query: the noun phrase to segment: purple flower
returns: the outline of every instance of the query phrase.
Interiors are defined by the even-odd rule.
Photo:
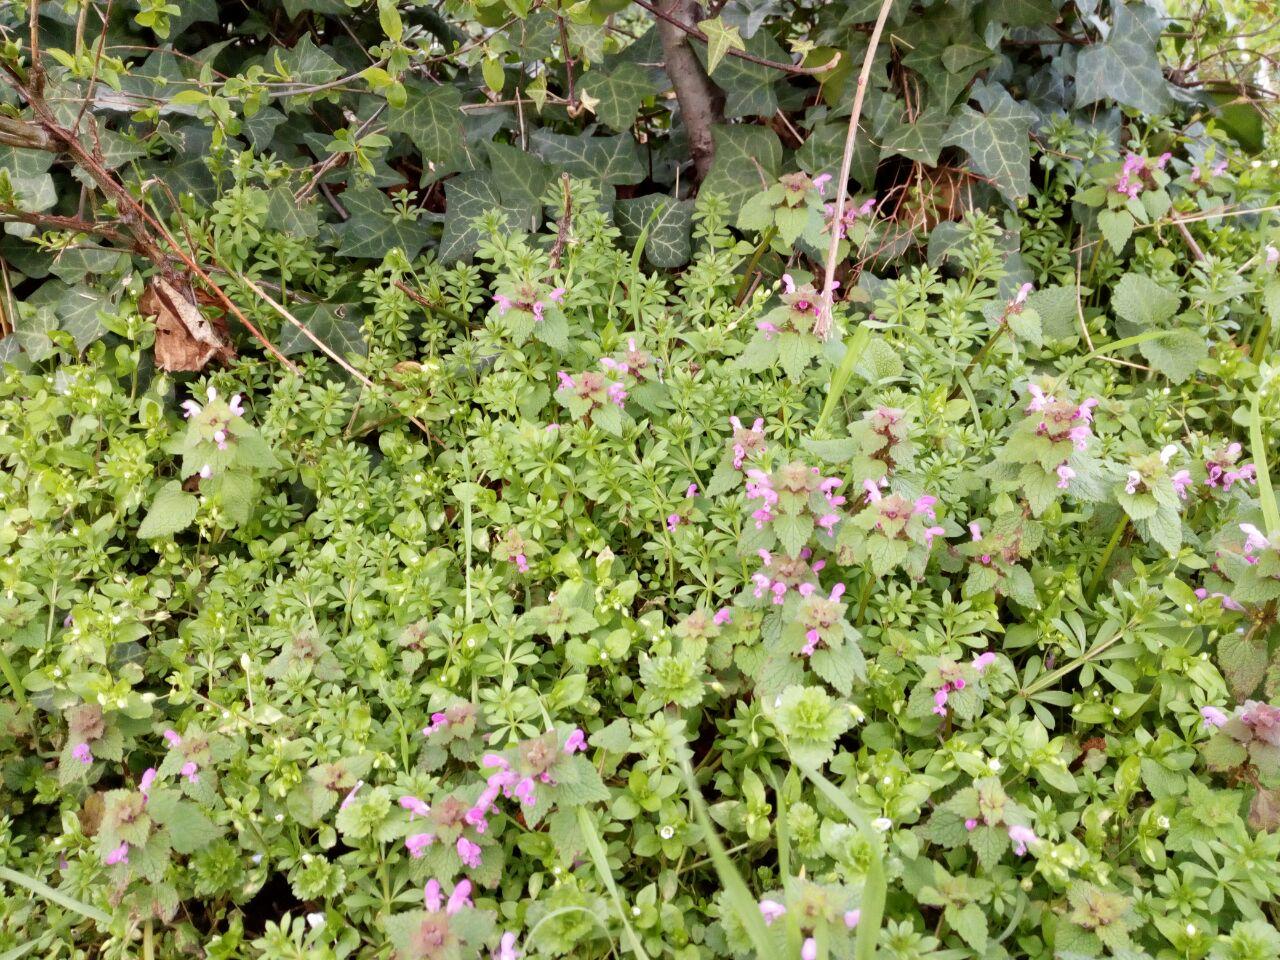
[[[1269,540],[1254,524],[1240,524],[1239,528],[1247,537],[1244,547],[1245,550],[1251,552],[1269,549],[1271,545]]]
[[[525,777],[516,784],[513,790],[514,797],[524,806],[532,806],[536,802],[535,789],[535,784],[532,778]]]
[[[364,785],[364,780],[357,780],[356,784],[352,788],[343,799],[340,805],[340,809],[347,809],[353,802],[358,792]]]
[[[428,833],[411,834],[405,838],[405,846],[412,858],[417,859],[422,857],[426,849],[433,844],[436,838],[434,834]]]
[[[762,899],[759,903],[759,908],[765,922],[766,926],[770,926],[775,921],[781,917],[786,913],[786,908],[780,903],[771,899]]]
[[[87,742],[81,742],[74,747],[72,751],[72,757],[77,761],[83,764],[87,765],[91,764],[93,759],[90,747]]]
[[[713,622],[718,626],[722,626],[730,622],[732,618],[732,614],[730,608],[722,608],[715,613],[713,617]]]
[[[548,295],[548,299],[553,302],[559,304],[562,300],[566,291],[565,287],[561,286],[554,287]]]
[[[1137,470],[1131,470],[1128,474],[1127,481],[1125,487],[1125,492],[1130,495],[1135,495],[1138,486],[1144,481],[1141,475]]]
[[[175,748],[180,746],[182,742],[181,738],[173,729],[167,729],[163,732],[163,736],[171,748]]]
[[[924,534],[926,547],[931,547],[934,537],[944,535],[946,530],[943,527],[935,525],[925,529]]]
[[[1021,285],[1013,301],[1014,306],[1021,306],[1026,303],[1029,295],[1034,289],[1034,285],[1028,282]]]
[[[988,651],[977,656],[974,660],[972,665],[978,674],[982,675],[988,667],[996,661],[997,657],[995,653]]]
[[[228,404],[230,412],[235,416],[243,416],[244,410],[242,403],[242,398],[240,394],[233,395]]]
[[[801,960],[817,960],[818,954],[816,940],[814,937],[807,937],[802,944],[801,955]]]
[[[106,865],[128,864],[128,843],[122,840],[119,845],[107,854],[104,861]]]
[[[965,820],[964,824],[967,831],[971,832],[976,828],[978,821],[974,818],[969,818]]]
[[[189,419],[201,415],[203,408],[199,403],[192,399],[189,399],[183,402],[181,406],[184,412],[184,418]]]
[[[481,864],[481,849],[478,845],[464,837],[459,837],[456,844],[456,851],[463,864],[472,869],[479,868]]]
[[[979,542],[982,538],[981,528],[977,521],[973,521],[968,524],[968,529],[971,535],[971,540],[974,542]]]
[[[931,519],[936,519],[936,515],[933,508],[937,501],[935,497],[927,495],[923,495],[915,500],[913,506],[913,514],[919,514],[924,513]]]
[[[472,886],[470,879],[462,878],[455,886],[449,898],[445,908],[447,915],[454,915],[463,909],[474,907],[470,897]]]
[[[439,882],[436,878],[430,878],[424,886],[424,906],[426,910],[433,913],[438,912],[441,908],[443,904],[442,888]]]
[[[1207,705],[1200,708],[1200,714],[1202,718],[1202,729],[1218,728],[1224,725],[1228,720],[1227,716],[1221,709]]]
[[[587,749],[586,737],[582,730],[578,728],[574,728],[567,737],[563,749],[564,753],[572,755],[576,751],[581,751],[585,752]]]
[[[1280,250],[1273,245],[1269,244],[1265,248],[1265,263],[1268,268],[1274,267],[1278,263],[1280,263]]]
[[[1176,493],[1180,499],[1187,500],[1187,489],[1192,485],[1192,478],[1188,470],[1184,469],[1174,474],[1171,478],[1171,482]]]
[[[410,812],[411,823],[416,816],[427,816],[430,812],[430,806],[416,796],[406,795],[400,798],[399,805],[404,809]]]
[[[860,909],[852,909],[845,912],[843,916],[844,923],[847,929],[855,929],[860,922],[861,917],[861,913]]]
[[[158,774],[157,768],[147,768],[142,775],[139,784],[139,792],[145,796],[149,796],[149,792]]]
[[[212,467],[208,464],[204,464],[201,468],[198,474],[201,479],[209,479],[212,475]]]
[[[487,814],[492,805],[491,801],[485,804],[480,803],[466,811],[463,817],[464,821],[475,829],[477,833],[482,834],[486,832],[488,825]],[[492,788],[487,788],[486,793]],[[495,794],[493,799],[497,799]]]
[[[508,931],[502,934],[498,950],[493,953],[493,960],[518,960],[522,953],[516,949],[516,934],[512,932]]]
[[[180,774],[190,782],[194,784],[199,782],[198,767],[196,761],[187,761],[180,770]],[[343,807],[348,803],[344,800]],[[353,789],[352,795],[356,792]],[[348,800],[351,798],[349,794]]]
[[[526,573],[529,571],[529,567],[526,555],[522,553],[517,553],[514,558],[515,563],[519,572]]]
[[[513,303],[509,297],[501,294],[495,294],[493,298],[500,315],[504,315],[512,308]]]
[[[671,513],[666,519],[666,527],[669,532],[674,532],[681,522],[681,516],[677,513]]]
[[[1014,845],[1014,853],[1020,857],[1027,852],[1027,845],[1035,842],[1037,838],[1033,831],[1028,827],[1020,825],[1009,825],[1007,834]]]
[[[1059,479],[1056,485],[1059,489],[1068,489],[1070,481],[1076,476],[1076,472],[1064,462],[1056,468],[1056,473]]]

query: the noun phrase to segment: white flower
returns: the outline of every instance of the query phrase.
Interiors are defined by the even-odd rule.
[[[665,825],[658,831],[663,840],[669,840],[673,838],[675,834],[675,828],[670,825]]]
[[[319,912],[306,914],[306,921],[309,927],[314,930],[319,929],[325,925],[325,917],[323,913]]]
[[[886,832],[891,829],[893,825],[891,819],[884,817],[878,817],[871,822],[871,825],[876,829],[882,832]]]

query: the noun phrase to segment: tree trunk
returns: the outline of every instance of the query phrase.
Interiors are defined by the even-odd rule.
[[[688,140],[698,183],[706,176],[714,156],[713,126],[723,120],[724,95],[706,73],[690,44],[688,34],[665,19],[656,16],[656,24],[664,55],[665,70],[671,80]],[[702,15],[697,0],[666,0],[663,10],[669,17],[694,27]]]

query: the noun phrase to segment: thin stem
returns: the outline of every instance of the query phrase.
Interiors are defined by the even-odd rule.
[[[1100,559],[1086,592],[1086,598],[1091,605],[1093,602],[1111,559],[1129,525],[1129,518],[1126,512],[1121,517],[1114,529],[1107,545]]]

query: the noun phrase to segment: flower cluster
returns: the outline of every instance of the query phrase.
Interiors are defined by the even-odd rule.
[[[781,556],[764,549],[757,550],[764,568],[751,576],[755,585],[753,594],[756,599],[770,598],[773,605],[783,605],[789,589],[811,591],[817,589],[817,575],[826,565],[826,560],[819,560],[811,564],[812,550],[805,546],[796,557]]]
[[[732,464],[734,469],[741,470],[745,462],[763,454],[766,448],[763,418],[756,418],[749,429],[744,428],[739,416],[730,416],[729,422],[733,432],[730,442],[732,453]]]
[[[1233,442],[1225,447],[1209,450],[1205,455],[1206,486],[1216,488],[1220,487],[1224,492],[1229,491],[1235,483],[1250,484],[1256,482],[1256,466],[1251,463],[1241,466],[1237,465],[1243,449],[1241,443]]]
[[[848,203],[842,212],[839,223],[835,223],[836,211],[837,204],[827,204],[825,208],[825,218],[829,227],[834,226],[837,237],[843,239],[847,237],[851,229],[858,220],[869,216],[873,211],[877,203],[877,198],[872,197],[859,204]]]
[[[781,515],[808,523],[828,536],[834,536],[835,526],[841,518],[839,510],[847,500],[837,492],[844,482],[836,476],[824,477],[818,467],[811,467],[799,461],[794,461],[770,474],[758,469],[746,471],[746,497],[749,502],[760,502],[753,509],[751,515],[757,529],[762,530]]]
[[[492,296],[499,315],[504,316],[511,310],[522,311],[531,314],[535,322],[542,322],[544,318],[544,311],[552,304],[560,305],[566,292],[564,286],[557,286],[544,293],[542,285],[526,282],[517,285],[508,293],[496,293]]]
[[[933,713],[945,718],[948,714],[947,704],[951,694],[965,689],[968,684],[963,668],[956,665],[945,664],[938,667],[943,681],[933,694]],[[996,654],[988,651],[976,656],[969,668],[980,677],[984,674],[986,669],[996,660]]]
[[[1163,170],[1172,157],[1170,152],[1162,153],[1153,163],[1146,158],[1130,152],[1125,158],[1118,178],[1113,188],[1117,192],[1132,199],[1137,197],[1142,190],[1151,184],[1151,173],[1156,170]]]

